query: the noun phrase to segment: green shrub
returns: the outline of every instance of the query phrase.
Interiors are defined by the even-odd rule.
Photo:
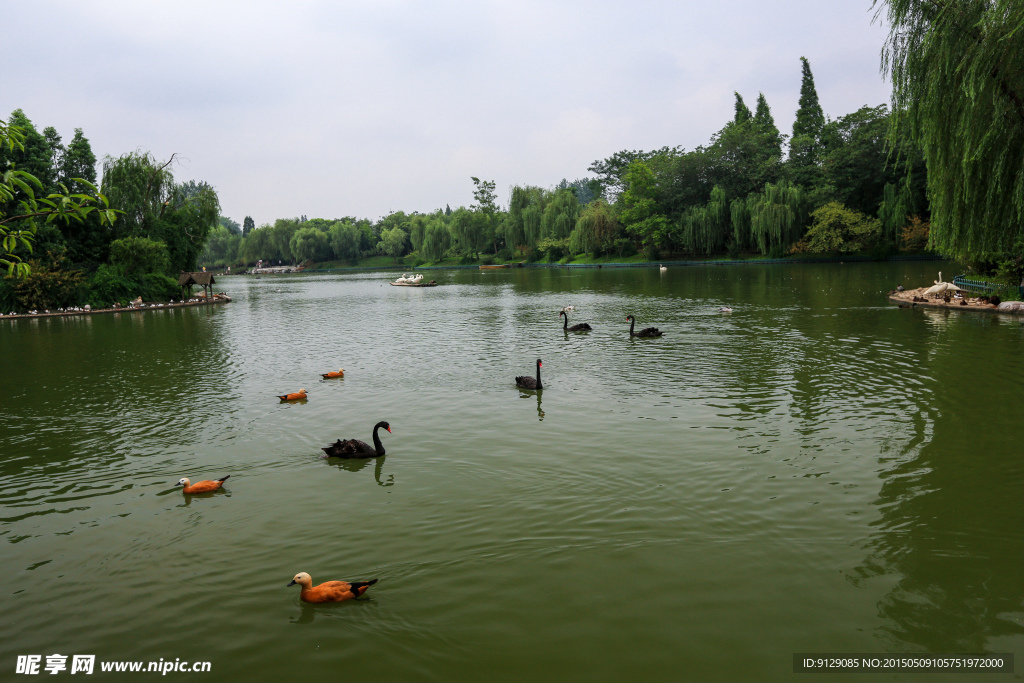
[[[119,267],[128,277],[135,277],[150,273],[168,274],[169,258],[167,246],[162,242],[142,237],[127,237],[110,242],[110,264]]]
[[[851,253],[867,249],[874,249],[879,243],[882,236],[882,224],[879,220],[848,208],[838,202],[833,201],[821,206],[811,214],[813,223],[802,241],[793,247],[793,252],[826,253]]]
[[[620,257],[626,258],[632,256],[637,253],[635,245],[632,240],[625,238],[619,238],[613,241],[613,251]]]
[[[135,277],[129,277],[122,267],[104,264],[97,271],[89,281],[89,304],[97,308],[108,308],[114,303],[125,304],[141,296],[144,301],[155,302],[162,302],[180,298],[180,290],[176,280],[161,273],[150,273]]]
[[[57,251],[50,251],[45,256],[45,261],[30,261],[31,272],[22,279],[7,279],[8,291],[3,297],[5,304],[10,306],[6,312],[13,310],[20,312],[31,310],[54,310],[60,307],[67,307],[82,304],[88,295],[84,275],[80,270],[70,269],[70,262],[66,259],[64,248]]]
[[[569,252],[569,238],[557,239],[546,238],[540,241],[537,247],[537,251],[544,254],[549,261],[558,261]]]

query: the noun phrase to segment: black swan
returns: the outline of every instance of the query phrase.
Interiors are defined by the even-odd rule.
[[[390,434],[391,430],[388,422],[382,421],[374,425],[373,434],[374,447],[362,441],[353,439],[343,441],[339,439],[334,443],[322,449],[326,454],[324,458],[334,457],[345,458],[367,458],[385,456],[385,450],[378,434],[379,428],[385,428]]]
[[[564,318],[563,330],[567,332],[570,331],[576,332],[581,331],[590,331],[592,330],[591,326],[587,323],[576,324],[571,327],[568,326],[568,315],[563,309],[559,315]]]
[[[663,333],[658,328],[654,327],[645,328],[638,332],[634,332],[635,320],[634,316],[628,315],[626,319],[631,322],[630,331],[630,337],[637,337],[647,338],[654,337],[660,337]]]
[[[517,376],[515,379],[517,387],[524,389],[541,389],[543,388],[540,375],[540,370],[542,366],[542,362],[539,358],[536,362],[536,378],[525,376]]]

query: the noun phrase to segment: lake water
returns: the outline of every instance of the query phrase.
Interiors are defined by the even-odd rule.
[[[18,655],[95,654],[98,661],[211,661],[210,680],[482,681],[789,681],[794,653],[1014,652],[1024,675],[1024,462],[1021,444],[1024,329],[1021,317],[896,308],[883,295],[898,283],[915,287],[956,271],[952,263],[920,262],[589,270],[428,271],[442,286],[426,289],[389,287],[393,272],[221,278],[234,303],[207,308],[60,319],[1,321],[0,540],[5,581],[1,597],[0,678],[11,680]],[[287,583],[300,570],[319,581],[380,578],[362,601],[309,607]],[[340,437],[364,439],[379,419],[391,422],[384,459],[323,461],[320,448]],[[187,498],[173,483],[232,475],[221,493]],[[544,391],[520,392],[513,377],[532,373],[541,357]],[[574,304],[571,321],[593,324],[590,334],[563,334],[558,310]],[[665,333],[660,339],[630,339],[626,314]],[[274,395],[307,388],[307,402],[281,404]],[[936,680],[932,674],[880,674],[872,680]],[[341,367],[345,379],[320,381],[319,374]],[[941,680],[972,680],[977,676],[944,673]]]

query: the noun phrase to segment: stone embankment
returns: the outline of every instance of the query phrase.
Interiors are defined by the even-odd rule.
[[[204,298],[192,299],[187,301],[171,303],[140,303],[136,305],[98,309],[82,308],[38,312],[22,314],[0,314],[0,319],[16,319],[79,316],[106,313],[124,313],[171,309],[217,304],[230,302],[231,298],[223,293],[213,295],[212,301],[207,302]]]

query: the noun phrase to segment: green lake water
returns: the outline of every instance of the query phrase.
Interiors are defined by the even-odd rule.
[[[223,278],[218,286],[235,300],[215,307],[58,319],[0,321],[0,544],[2,561],[0,679],[13,680],[17,655],[94,654],[98,661],[210,660],[211,674],[168,673],[167,680],[526,681],[790,681],[794,653],[1016,652],[1016,673],[982,680],[1024,678],[1024,474],[1022,414],[1024,319],[1016,316],[897,308],[884,297],[891,287],[929,284],[952,263],[915,262],[647,269],[428,271],[442,286],[426,289],[389,287],[393,272]],[[287,583],[300,570],[319,581],[381,579],[362,601],[309,607]],[[389,420],[385,458],[358,461],[322,460],[320,448],[340,437],[370,440],[372,425]],[[232,475],[221,493],[187,498],[173,483]],[[877,674],[871,680],[977,680],[977,674]],[[531,373],[541,357],[544,391],[520,392],[513,377]],[[629,339],[627,314],[666,333],[660,339]],[[571,321],[593,324],[590,334],[563,334],[558,310],[574,304]],[[281,404],[274,396],[306,387],[307,402]],[[318,379],[341,366],[344,380]]]

